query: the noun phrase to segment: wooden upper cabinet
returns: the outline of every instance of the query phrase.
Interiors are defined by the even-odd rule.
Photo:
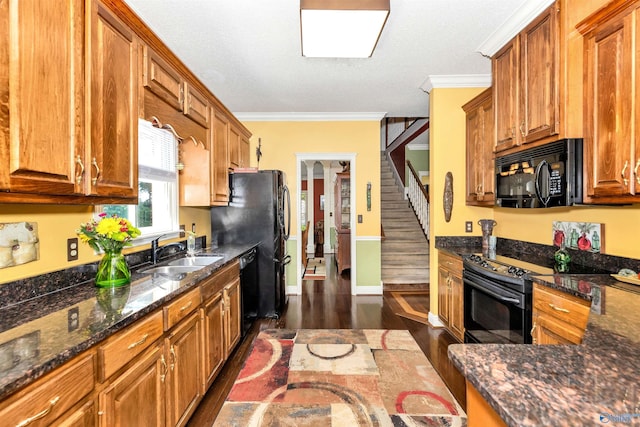
[[[229,199],[229,149],[229,121],[223,113],[217,110],[213,110],[212,116],[213,130],[212,134],[213,138],[211,153],[211,206],[224,206],[228,205]]]
[[[515,125],[518,120],[518,112],[516,107],[518,100],[518,87],[519,45],[516,38],[504,47],[492,58],[493,76],[493,91],[495,122],[495,150],[496,152],[508,149],[517,145],[517,138]]]
[[[90,16],[91,28],[91,44],[89,48],[91,84],[90,88],[91,136],[91,150],[85,158],[85,173],[92,195],[128,198],[137,203],[138,185],[137,167],[138,69],[138,41],[133,31],[121,22],[99,2],[94,0]]]
[[[240,151],[241,137],[240,132],[235,125],[231,124],[229,131],[229,159],[231,168],[235,168],[240,167],[241,161],[240,155]]]
[[[179,111],[183,110],[183,102],[184,82],[182,76],[167,62],[163,59],[152,49],[146,45],[142,45],[143,65],[142,75],[144,87],[148,89],[175,109]]]
[[[523,144],[536,141],[559,133],[559,40],[558,7],[554,4],[548,8],[520,33],[520,80],[519,103],[521,110],[519,118],[520,122],[517,130]]]
[[[586,194],[590,203],[627,203],[640,201],[640,144],[638,140],[640,132],[632,123],[640,123],[640,111],[637,107],[640,97],[640,73],[636,64],[640,57],[640,40],[638,36],[640,21],[640,3],[627,0],[612,1],[577,26],[584,37],[584,135]]]
[[[60,195],[82,194],[83,190],[76,177],[81,171],[76,165],[76,158],[83,159],[85,149],[83,96],[84,90],[84,0],[21,0],[0,2],[0,190],[10,191],[0,193],[0,202],[25,200],[34,201],[23,196],[16,197],[13,193]]]
[[[552,4],[492,58],[496,144],[495,151],[498,152],[545,139],[558,139],[560,131],[559,61],[560,44],[559,33],[558,4]]]
[[[208,129],[210,120],[209,105],[207,99],[192,86],[185,82],[184,85],[184,94],[185,92],[183,110],[185,114],[199,124]]]
[[[490,87],[463,106],[466,116],[466,168],[467,172],[466,193],[466,205],[493,205],[495,198],[495,179],[493,150],[494,146],[494,124],[492,91]]]
[[[246,168],[250,167],[250,137],[244,136],[246,135],[241,135],[240,144],[240,167]]]

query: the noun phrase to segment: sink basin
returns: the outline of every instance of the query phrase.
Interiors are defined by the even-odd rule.
[[[171,279],[172,280],[181,280],[187,276],[190,272],[196,271],[203,268],[205,266],[172,266],[166,265],[168,266],[161,266],[155,267],[141,271],[142,273],[163,276]]]
[[[206,266],[214,263],[224,258],[223,256],[197,256],[193,257],[189,257],[177,259],[172,261],[168,263],[168,266]]]

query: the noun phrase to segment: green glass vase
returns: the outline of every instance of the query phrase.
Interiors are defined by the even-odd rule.
[[[125,258],[120,249],[112,251],[105,251],[104,255],[98,266],[95,282],[97,287],[118,287],[130,283],[131,274]]]

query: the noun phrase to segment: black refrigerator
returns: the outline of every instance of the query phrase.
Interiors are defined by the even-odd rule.
[[[230,173],[230,201],[228,206],[211,208],[212,245],[220,247],[226,244],[242,244],[259,242],[257,253],[257,284],[248,284],[242,287],[243,317],[278,318],[282,314],[287,302],[285,284],[285,266],[292,260],[286,253],[285,243],[289,236],[290,224],[290,194],[284,182],[285,178],[284,172],[277,170],[264,170],[254,173]]]

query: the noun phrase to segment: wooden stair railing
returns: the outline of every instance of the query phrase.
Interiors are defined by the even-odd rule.
[[[409,176],[408,191],[408,197],[410,204],[412,207],[428,241],[429,239],[429,194],[417,174],[410,161],[407,160],[406,163],[411,173]]]

